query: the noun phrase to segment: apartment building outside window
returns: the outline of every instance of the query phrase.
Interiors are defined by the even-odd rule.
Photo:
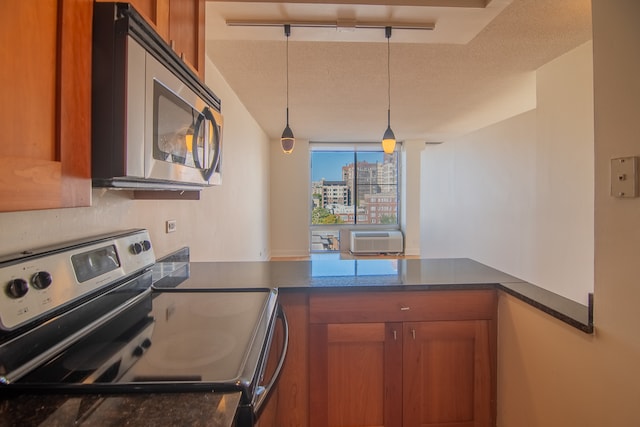
[[[312,213],[310,218],[312,251],[339,250],[340,230],[366,227],[398,229],[399,187],[399,153],[385,154],[379,144],[364,143],[360,144],[333,144],[311,143],[311,183]]]

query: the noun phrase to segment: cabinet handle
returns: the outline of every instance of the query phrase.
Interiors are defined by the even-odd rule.
[[[416,338],[416,333],[415,329],[411,329],[412,338],[415,340]]]
[[[396,340],[397,340],[397,331],[395,330],[393,330],[393,339]]]
[[[411,308],[407,306],[403,306],[399,309],[402,311],[409,311],[410,309]]]

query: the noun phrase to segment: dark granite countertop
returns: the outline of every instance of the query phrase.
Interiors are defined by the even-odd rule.
[[[564,297],[470,259],[463,258],[443,259],[408,259],[386,258],[344,259],[337,255],[302,261],[215,262],[188,262],[188,248],[185,253],[179,251],[155,265],[156,278],[164,278],[153,285],[159,287],[174,287],[179,284],[183,288],[258,288],[262,287],[277,288],[282,291],[293,290],[319,291],[334,290],[440,290],[499,289],[587,333],[593,333],[592,310],[593,306],[591,296],[588,307]]]
[[[77,395],[17,395],[13,397],[3,396],[0,402],[0,425],[22,427],[49,426],[134,426],[138,427],[153,426],[231,427],[240,398],[240,392],[226,393],[199,393],[120,394],[106,395],[89,394]]]

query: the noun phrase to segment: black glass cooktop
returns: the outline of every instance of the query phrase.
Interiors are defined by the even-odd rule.
[[[42,391],[55,388],[81,391],[112,390],[117,391],[186,390],[207,388],[215,391],[251,387],[255,378],[264,344],[267,340],[271,323],[274,319],[277,296],[275,290],[257,289],[245,292],[218,290],[176,290],[172,291],[153,291],[142,301],[131,307],[49,361],[12,384],[16,388],[38,388]]]

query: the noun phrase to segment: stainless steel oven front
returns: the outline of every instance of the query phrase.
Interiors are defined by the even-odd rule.
[[[0,279],[5,289],[0,299],[0,395],[13,396],[48,393],[53,394],[192,393],[239,392],[241,396],[236,416],[236,426],[243,427],[254,425],[277,380],[286,356],[288,329],[285,316],[279,307],[277,291],[272,289],[184,289],[179,286],[180,279],[167,289],[153,288],[155,259],[147,230],[133,230],[0,258]],[[265,375],[270,352],[278,353],[276,370]],[[272,346],[273,337],[280,324],[283,337],[278,346]],[[91,419],[86,413],[71,414],[74,420]]]

